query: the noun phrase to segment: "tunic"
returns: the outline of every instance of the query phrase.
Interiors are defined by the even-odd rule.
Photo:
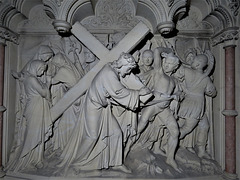
[[[205,95],[209,95],[215,92],[215,88],[213,84],[208,76],[204,77],[204,74],[203,76],[192,83],[187,84],[185,79],[182,85],[184,85],[182,87],[185,93],[186,93],[185,97],[181,103],[178,115],[183,118],[189,118],[200,119],[203,117],[205,110]]]

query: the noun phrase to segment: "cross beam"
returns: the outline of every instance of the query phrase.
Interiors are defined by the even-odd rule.
[[[102,68],[106,64],[115,60],[119,57],[122,52],[129,52],[135,48],[138,44],[150,31],[148,27],[144,23],[140,22],[116,45],[113,49],[109,50],[97,39],[84,27],[78,22],[73,25],[71,32],[74,36],[80,41],[97,56],[101,60],[81,79],[80,79],[78,83],[73,87],[53,106],[50,111],[51,111],[52,120],[54,121],[69,107],[81,96],[82,96],[89,87],[92,81],[95,76]]]

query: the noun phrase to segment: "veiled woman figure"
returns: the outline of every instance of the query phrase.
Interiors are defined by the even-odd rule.
[[[75,66],[71,63],[69,59],[61,53],[57,53],[52,60],[52,64],[55,68],[55,75],[52,79],[52,100],[53,104],[54,104],[62,98],[66,92],[76,84],[82,77],[77,70]],[[53,151],[58,150],[63,150],[68,141],[76,122],[77,118],[79,115],[79,109],[80,99],[78,99],[74,104],[69,107],[55,123],[54,125],[53,140]]]
[[[44,143],[48,139],[52,132],[52,123],[50,115],[50,107],[49,103],[50,97],[49,87],[40,80],[41,76],[45,73],[47,67],[46,62],[39,60],[32,60],[30,64],[26,70],[25,76],[21,80],[23,84],[26,101],[23,111],[23,116],[20,129],[18,128],[19,132],[17,132],[18,144],[18,148],[11,153],[9,162],[6,169],[13,171],[20,171],[31,170],[43,167],[43,163]]]

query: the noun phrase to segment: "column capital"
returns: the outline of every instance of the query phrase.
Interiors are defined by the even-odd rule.
[[[18,40],[19,38],[18,34],[12,31],[6,27],[2,26],[0,26],[0,42],[1,44],[5,44],[6,41],[10,41],[16,44],[18,44]]]
[[[239,27],[229,27],[218,33],[211,38],[211,42],[212,46],[215,46],[221,43],[224,43],[224,47],[227,47],[232,45],[236,45],[235,39],[236,41],[239,37]]]
[[[6,40],[4,38],[0,37],[0,45],[2,45],[6,46]]]
[[[235,40],[234,42],[232,41],[226,41],[228,42],[224,42],[224,44],[223,48],[226,49],[226,48],[231,47],[235,48],[237,45],[235,44]]]
[[[57,32],[62,33],[66,33],[70,32],[71,27],[72,28],[71,24],[66,21],[62,20],[54,20],[53,23],[52,23]]]

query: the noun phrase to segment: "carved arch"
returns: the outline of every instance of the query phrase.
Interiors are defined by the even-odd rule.
[[[233,20],[230,14],[227,9],[221,6],[218,6],[215,10],[208,15],[203,21],[205,21],[209,22],[212,26],[212,27],[216,27],[214,29],[214,35],[222,30],[226,29],[226,28],[234,26]]]
[[[172,21],[176,18],[177,20],[182,18],[182,17],[186,12],[186,2],[184,1],[178,1],[172,5],[169,11],[169,17],[171,21],[172,19]]]
[[[157,22],[158,25],[161,21],[166,21],[167,17],[166,19],[166,12],[164,8],[164,6],[161,1],[155,0],[146,1],[144,0],[139,0],[139,2],[138,3],[143,5],[152,12],[152,15],[153,13]],[[144,16],[144,12],[141,12],[142,13],[138,15],[140,16]]]
[[[156,26],[157,28],[158,22],[160,22],[160,17],[163,17],[164,15],[163,11],[162,10],[161,15],[158,15],[157,12],[158,10],[156,6],[150,1],[148,1],[140,0],[137,5],[137,8],[136,15],[140,17],[143,17],[148,20],[151,24],[152,28],[155,27],[155,30],[154,28],[153,31],[157,31]],[[147,16],[145,15],[143,14],[147,14]]]
[[[78,16],[78,20],[80,20],[80,21],[86,17],[94,14],[93,12],[93,8],[92,3],[88,0],[81,0],[79,1],[75,1],[77,2],[68,5],[69,12],[67,13],[67,17],[66,19],[68,23],[69,21],[72,25],[74,23],[76,18],[74,17],[77,15],[81,14],[81,17]],[[80,12],[85,12],[83,13]]]
[[[78,17],[78,20],[84,19],[85,17],[93,14],[93,10],[92,5],[90,0],[67,0],[61,1],[43,0],[43,2],[45,9],[46,13],[53,19],[55,19],[53,24],[56,30],[60,32],[66,32],[70,29],[72,24],[76,21],[75,15],[79,16]]]
[[[170,1],[170,4],[169,1],[154,0],[146,1],[140,0],[139,3],[139,4],[144,5],[148,8],[155,17],[150,20],[150,22],[154,22],[155,19],[156,21],[157,22],[153,24],[153,28],[154,27],[162,34],[167,34],[172,31],[175,27],[175,23],[186,13],[186,9],[187,1],[185,0],[180,0]]]
[[[146,1],[142,0],[131,0],[136,8],[136,15],[144,18],[148,20],[152,25],[153,29],[158,29],[162,33],[167,33],[171,31],[175,26],[173,20],[177,20],[182,17],[180,16],[186,12],[186,0],[178,0],[170,1],[154,0],[150,0]],[[61,1],[43,0],[44,5],[47,13],[52,18],[60,23],[55,23],[55,26],[66,23],[65,26],[69,28],[76,20],[80,21],[89,16],[96,14],[96,8],[100,1],[98,0],[67,0]],[[147,16],[145,9],[149,12]]]
[[[50,14],[51,18],[53,19],[66,21],[70,23],[71,23],[71,20],[74,15],[75,12],[85,4],[87,3],[91,3],[91,1],[89,0],[67,0],[59,2],[57,1],[47,0],[43,0],[43,3],[48,14]]]
[[[18,13],[15,7],[10,4],[9,2],[5,1],[5,2],[3,1],[0,7],[0,25],[8,27],[11,19],[14,15]]]

